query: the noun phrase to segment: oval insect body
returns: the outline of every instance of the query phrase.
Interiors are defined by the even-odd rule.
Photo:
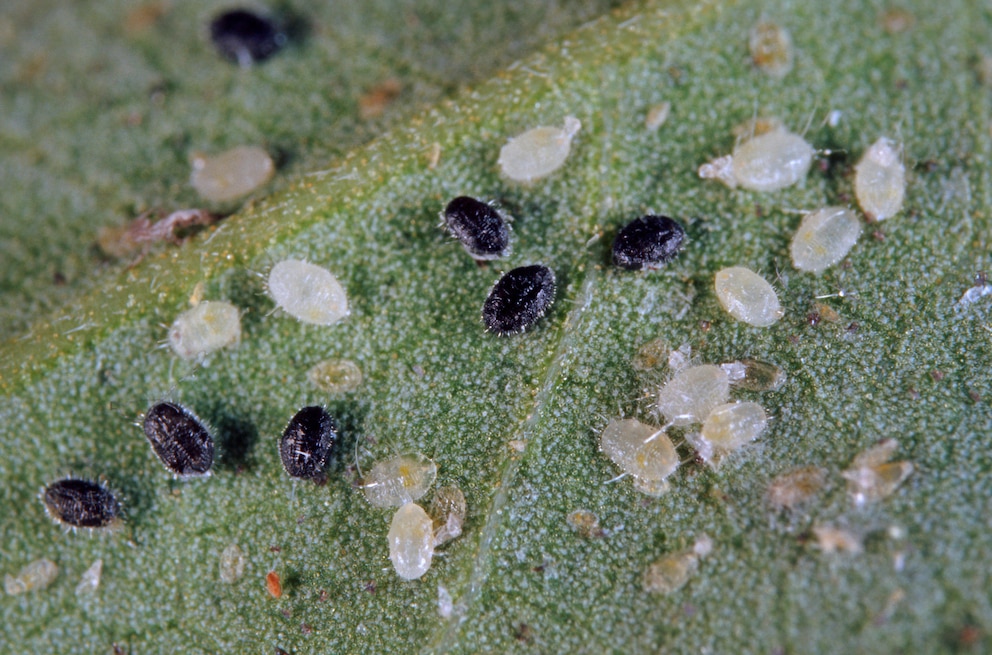
[[[498,259],[506,254],[509,244],[509,230],[501,214],[491,205],[467,196],[460,196],[449,202],[442,215],[446,228],[462,245],[473,258],[480,261]]]
[[[764,410],[759,404],[752,402],[739,402],[720,405],[713,409],[704,422],[699,439],[708,447],[700,450],[705,460],[711,461],[724,454],[731,452],[756,439],[767,426],[767,416]]]
[[[364,479],[363,490],[368,501],[373,505],[379,507],[397,507],[416,500],[425,495],[436,480],[437,468],[433,460],[420,453],[402,455],[378,462],[372,468]]]
[[[547,310],[553,302],[555,294],[555,277],[553,271],[544,265],[532,265],[513,269],[503,275],[492,288],[483,306],[482,317],[488,331],[503,336],[524,331],[536,322]]]
[[[663,430],[643,423],[635,419],[613,419],[600,434],[600,450],[616,464],[625,473],[629,474],[642,481],[655,483],[665,480],[676,470],[679,464],[679,458],[670,438]]]
[[[111,491],[92,481],[73,478],[67,478],[55,482],[46,487],[42,495],[42,499],[49,515],[58,522],[70,527],[79,528],[112,528],[118,525],[122,517],[121,506]]]
[[[210,25],[210,37],[217,51],[225,58],[245,68],[250,67],[253,63],[265,60],[281,49],[288,39],[271,19],[244,9],[235,9],[222,12],[213,18]]]
[[[685,368],[676,373],[674,377],[660,389],[657,402],[657,410],[674,425],[679,426],[702,422],[716,406],[726,402],[729,397],[729,377],[721,367],[707,364]]]
[[[250,193],[268,182],[275,174],[275,167],[271,158],[264,149],[253,146],[240,146],[213,156],[199,155],[193,157],[193,169],[190,182],[199,195],[206,200],[214,202],[226,202],[235,200]]]
[[[679,223],[666,216],[647,215],[632,221],[619,230],[613,244],[612,255],[614,265],[628,270],[651,269],[658,269],[676,256],[684,241],[685,230]]]
[[[230,544],[221,552],[219,563],[219,576],[221,581],[227,584],[232,584],[239,580],[243,575],[247,560],[247,556],[242,548],[237,544]]]
[[[241,334],[240,311],[232,304],[225,301],[203,301],[192,308],[181,313],[170,327],[168,335],[169,344],[177,355],[186,360],[195,359],[230,345],[239,343]]]
[[[901,159],[901,147],[883,136],[872,144],[855,167],[855,192],[859,205],[870,220],[880,221],[890,217],[899,212],[903,203],[906,185],[905,168]]]
[[[433,523],[425,511],[418,505],[411,502],[403,505],[395,512],[387,537],[389,548],[389,555],[397,575],[406,580],[415,580],[423,576],[431,566],[434,550],[434,540]]]
[[[337,427],[332,417],[321,406],[310,406],[300,409],[286,427],[280,441],[279,451],[284,468],[290,476],[303,479],[320,479],[329,454],[335,444],[337,437]]]
[[[805,178],[811,166],[814,152],[813,148],[800,136],[783,129],[756,136],[738,145],[734,150],[732,156],[732,169],[733,177],[737,184],[747,189],[762,192],[775,191],[791,186]]]
[[[563,128],[543,126],[531,129],[511,139],[501,149],[498,161],[502,174],[514,182],[529,183],[549,175],[562,166],[570,153],[571,141],[581,128],[581,123],[577,118],[569,116],[565,118]]]
[[[842,260],[856,243],[861,233],[861,223],[853,212],[843,207],[828,207],[806,214],[792,240],[790,250],[794,266],[800,270],[818,274]]]
[[[774,324],[785,315],[773,287],[759,275],[744,267],[729,267],[718,271],[715,276],[715,292],[722,307],[735,318],[756,327],[766,327]]]
[[[268,279],[268,287],[270,295],[279,307],[301,322],[320,325],[331,325],[345,318],[349,313],[347,297],[344,289],[332,273],[325,268],[299,260],[284,260],[273,266]]]
[[[345,359],[329,359],[317,363],[307,371],[307,378],[310,384],[323,391],[330,393],[342,393],[354,391],[360,387],[363,381],[363,373],[355,362]]]
[[[164,401],[154,405],[147,411],[143,424],[144,433],[154,451],[166,468],[178,477],[184,478],[208,475],[214,459],[214,440],[210,431],[195,414],[180,404]]]

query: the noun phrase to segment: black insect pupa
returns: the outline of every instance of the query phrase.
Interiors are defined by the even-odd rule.
[[[263,61],[273,55],[285,45],[287,38],[274,21],[251,11],[243,9],[236,9],[223,12],[214,17],[210,24],[210,37],[215,47],[222,56],[244,68],[250,67],[254,63]]]
[[[503,275],[492,288],[483,306],[482,317],[488,331],[503,336],[524,331],[536,322],[552,304],[555,294],[555,277],[552,270],[542,265],[532,265],[513,269]]]
[[[86,528],[95,529],[116,527],[122,517],[122,509],[114,494],[108,489],[95,482],[82,479],[66,478],[49,484],[41,494],[48,514],[57,522],[73,528]]]
[[[492,260],[505,256],[509,243],[509,231],[502,215],[492,206],[469,196],[460,196],[449,202],[442,215],[446,228],[463,246],[468,253],[476,260]]]
[[[685,230],[679,223],[666,216],[647,215],[632,221],[619,230],[613,244],[613,265],[629,270],[658,269],[676,256],[684,240]]]
[[[300,409],[288,424],[281,438],[279,447],[281,459],[285,470],[292,477],[304,479],[319,479],[323,473],[328,457],[337,440],[337,427],[333,418],[320,406],[309,406]]]
[[[143,425],[144,432],[153,449],[167,469],[179,477],[194,477],[208,475],[214,459],[214,440],[209,430],[195,414],[179,404],[163,401],[154,405],[147,411]]]

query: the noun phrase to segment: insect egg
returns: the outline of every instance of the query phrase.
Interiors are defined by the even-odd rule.
[[[713,409],[704,421],[701,432],[694,444],[705,461],[715,463],[724,455],[735,450],[756,439],[767,426],[767,417],[763,408],[755,402],[739,402],[721,405]]]
[[[565,118],[563,128],[543,126],[531,129],[510,140],[501,149],[498,162],[503,175],[515,182],[529,183],[551,174],[563,165],[570,152],[571,141],[581,128],[581,123],[577,118],[569,116]]]
[[[250,193],[268,182],[275,174],[275,167],[272,159],[264,149],[253,146],[240,146],[213,156],[195,155],[192,160],[191,184],[200,196],[206,200],[214,202],[226,202],[235,200]]]
[[[299,410],[286,427],[280,441],[279,451],[284,468],[291,477],[306,479],[320,479],[329,454],[335,444],[337,437],[337,428],[333,419],[321,406],[309,406]]]
[[[718,271],[715,276],[715,292],[722,307],[735,318],[756,327],[766,327],[772,325],[782,318],[784,312],[773,287],[759,275],[744,267],[729,267]]]
[[[906,187],[905,168],[901,159],[901,147],[884,137],[872,144],[855,167],[855,194],[861,208],[870,220],[881,221],[898,213],[902,206]]]
[[[624,473],[632,475],[637,480],[654,484],[660,493],[667,486],[660,484],[676,470],[679,464],[679,458],[671,440],[663,430],[643,423],[635,419],[613,419],[600,434],[600,450],[616,464]]]
[[[434,541],[433,522],[424,510],[417,504],[410,502],[400,507],[394,515],[387,537],[389,548],[389,555],[397,575],[406,580],[414,580],[423,576],[430,568],[434,551]]]
[[[659,391],[656,409],[674,425],[682,426],[703,421],[716,406],[726,402],[729,397],[729,379],[725,370],[718,366],[708,364],[685,368],[679,371]]]
[[[272,570],[266,574],[266,589],[270,596],[275,599],[279,599],[283,594],[283,590],[280,576],[276,571]]]
[[[843,207],[827,207],[805,215],[792,241],[790,250],[794,266],[800,270],[818,274],[842,260],[856,243],[861,233],[861,223],[853,212]]]
[[[165,467],[179,478],[195,477],[208,475],[214,459],[214,440],[209,430],[194,413],[179,404],[163,401],[154,405],[147,411],[143,425],[145,435],[157,455]]]
[[[684,228],[677,222],[666,216],[647,215],[632,221],[620,229],[614,241],[612,253],[614,265],[629,270],[638,270],[642,268],[657,269],[675,257],[683,242],[685,235]]]
[[[245,9],[236,9],[223,12],[214,17],[210,25],[211,40],[219,53],[225,58],[245,68],[250,67],[253,63],[263,61],[283,47],[287,39],[272,20]]]
[[[301,322],[320,325],[331,325],[345,318],[349,313],[347,297],[344,288],[329,270],[303,261],[290,259],[279,262],[272,268],[268,280],[269,293],[279,307]]]
[[[121,506],[111,491],[96,483],[87,480],[72,478],[66,478],[53,483],[44,490],[42,498],[49,516],[58,522],[73,528],[112,528],[118,525],[122,517]]]
[[[240,313],[234,305],[225,301],[203,301],[192,308],[181,313],[169,329],[168,340],[174,352],[183,359],[189,360],[200,357],[230,345],[237,344],[240,340],[241,332]]]
[[[548,267],[541,265],[532,265],[512,269],[503,275],[492,288],[483,306],[482,317],[488,331],[503,336],[524,331],[536,322],[547,310],[553,302],[555,293],[555,275]]]
[[[499,258],[506,254],[509,242],[509,230],[501,214],[491,205],[467,196],[460,196],[449,202],[442,215],[444,223],[448,230],[462,245],[467,252],[476,260],[491,260]]]
[[[401,455],[376,463],[365,477],[363,487],[366,498],[373,505],[379,507],[398,507],[424,496],[436,480],[437,468],[433,460],[420,453]]]

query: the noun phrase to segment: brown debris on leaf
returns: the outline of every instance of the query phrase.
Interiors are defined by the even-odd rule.
[[[223,216],[200,209],[185,209],[173,212],[161,219],[153,222],[154,212],[145,212],[124,226],[111,227],[107,226],[101,228],[98,233],[97,244],[102,253],[112,258],[122,259],[138,255],[144,255],[155,243],[166,242],[178,245],[182,243],[187,235],[182,232],[195,227],[208,226],[220,220]]]

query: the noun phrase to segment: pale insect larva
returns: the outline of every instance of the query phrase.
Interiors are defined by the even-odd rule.
[[[191,184],[201,197],[212,202],[226,202],[235,200],[250,193],[268,182],[274,175],[275,167],[272,159],[264,149],[252,146],[240,146],[213,156],[199,154],[193,155],[192,164]]]
[[[695,447],[703,460],[711,464],[718,464],[723,456],[738,449],[756,439],[766,428],[768,420],[765,411],[759,404],[752,402],[735,402],[721,405],[713,409],[704,422],[700,433],[689,438],[690,443]]]
[[[600,434],[600,450],[608,457],[626,474],[632,475],[637,480],[648,483],[647,489],[656,489],[657,494],[663,492],[667,485],[662,483],[679,467],[679,457],[671,440],[662,429],[645,424],[635,419],[613,419]]]
[[[700,560],[708,555],[712,549],[712,540],[707,536],[703,535],[696,542],[692,548],[667,555],[654,562],[645,571],[643,578],[644,590],[650,593],[669,594],[681,589],[689,580],[698,567]]]
[[[303,323],[329,326],[349,316],[348,302],[345,290],[333,274],[325,268],[299,260],[288,259],[279,262],[271,269],[268,280],[268,289],[272,298],[281,309]]]
[[[718,271],[715,276],[715,290],[719,301],[723,308],[735,318],[755,327],[766,327],[772,325],[782,318],[784,313],[774,289],[767,281],[756,273],[744,267],[729,267]]]
[[[870,502],[881,500],[893,494],[915,469],[910,461],[889,462],[890,459],[899,446],[895,439],[886,439],[856,456],[850,468],[842,472],[842,476],[847,480],[849,493],[855,506],[861,507]]]
[[[899,212],[902,206],[906,189],[905,167],[902,161],[902,148],[884,136],[872,144],[855,167],[855,194],[862,210],[870,220],[879,221],[886,219]]]
[[[580,536],[587,539],[603,537],[605,532],[600,525],[598,516],[593,511],[582,509],[578,509],[569,513],[566,518],[566,522],[570,529],[575,532]]]
[[[732,189],[738,186],[751,190],[762,192],[775,191],[794,185],[805,177],[811,167],[814,151],[811,145],[800,136],[783,129],[779,129],[758,135],[737,145],[731,155],[720,157],[700,166],[698,176],[704,179],[716,179]]]
[[[729,377],[721,367],[713,365],[700,365],[685,368],[677,372],[673,378],[660,389],[657,401],[657,410],[674,425],[681,426],[702,422],[716,406],[726,402],[729,398]]]
[[[172,349],[180,358],[188,360],[199,358],[222,348],[239,343],[241,335],[240,311],[234,305],[226,301],[202,301],[194,307],[181,313],[174,321],[168,332],[168,340]]]
[[[15,576],[5,575],[4,580],[5,592],[9,595],[21,594],[34,589],[41,590],[49,586],[56,578],[58,574],[58,566],[49,559],[40,559],[32,562],[23,567]]]
[[[366,498],[375,507],[398,507],[416,500],[424,496],[436,480],[437,468],[433,460],[420,453],[412,453],[397,456],[376,463],[364,478],[363,487]]]
[[[777,24],[769,21],[762,21],[752,28],[749,35],[749,46],[752,62],[756,68],[773,77],[780,78],[784,76],[793,68],[793,46],[789,32]]]
[[[434,552],[434,539],[433,522],[422,507],[412,502],[408,502],[400,507],[394,514],[387,537],[390,559],[398,576],[406,580],[415,580],[423,576],[430,568]]]
[[[360,387],[363,381],[363,373],[355,362],[345,359],[329,359],[317,363],[307,371],[307,379],[310,384],[319,389],[328,393],[345,393],[354,391]]]
[[[84,595],[94,592],[98,589],[101,580],[103,564],[102,559],[96,559],[93,563],[82,575],[80,580],[75,589],[76,595]]]
[[[544,126],[531,129],[511,139],[501,149],[498,161],[502,174],[514,182],[529,183],[549,175],[561,167],[570,153],[571,142],[581,128],[581,123],[576,117],[568,116],[564,120],[564,128]]]
[[[456,486],[444,486],[437,489],[431,502],[430,511],[434,526],[434,545],[439,546],[461,536],[467,511],[467,505],[463,492]]]
[[[861,223],[852,211],[843,207],[826,207],[805,215],[791,243],[790,251],[794,266],[799,270],[818,274],[842,260],[856,243],[861,233]]]
[[[780,475],[773,479],[769,485],[766,494],[767,502],[774,508],[780,510],[791,510],[811,500],[824,486],[826,482],[826,472],[821,468],[814,466],[806,466]]]
[[[230,544],[222,551],[219,561],[219,575],[221,582],[228,584],[232,584],[238,580],[243,576],[247,560],[247,556],[243,549],[237,544]]]

